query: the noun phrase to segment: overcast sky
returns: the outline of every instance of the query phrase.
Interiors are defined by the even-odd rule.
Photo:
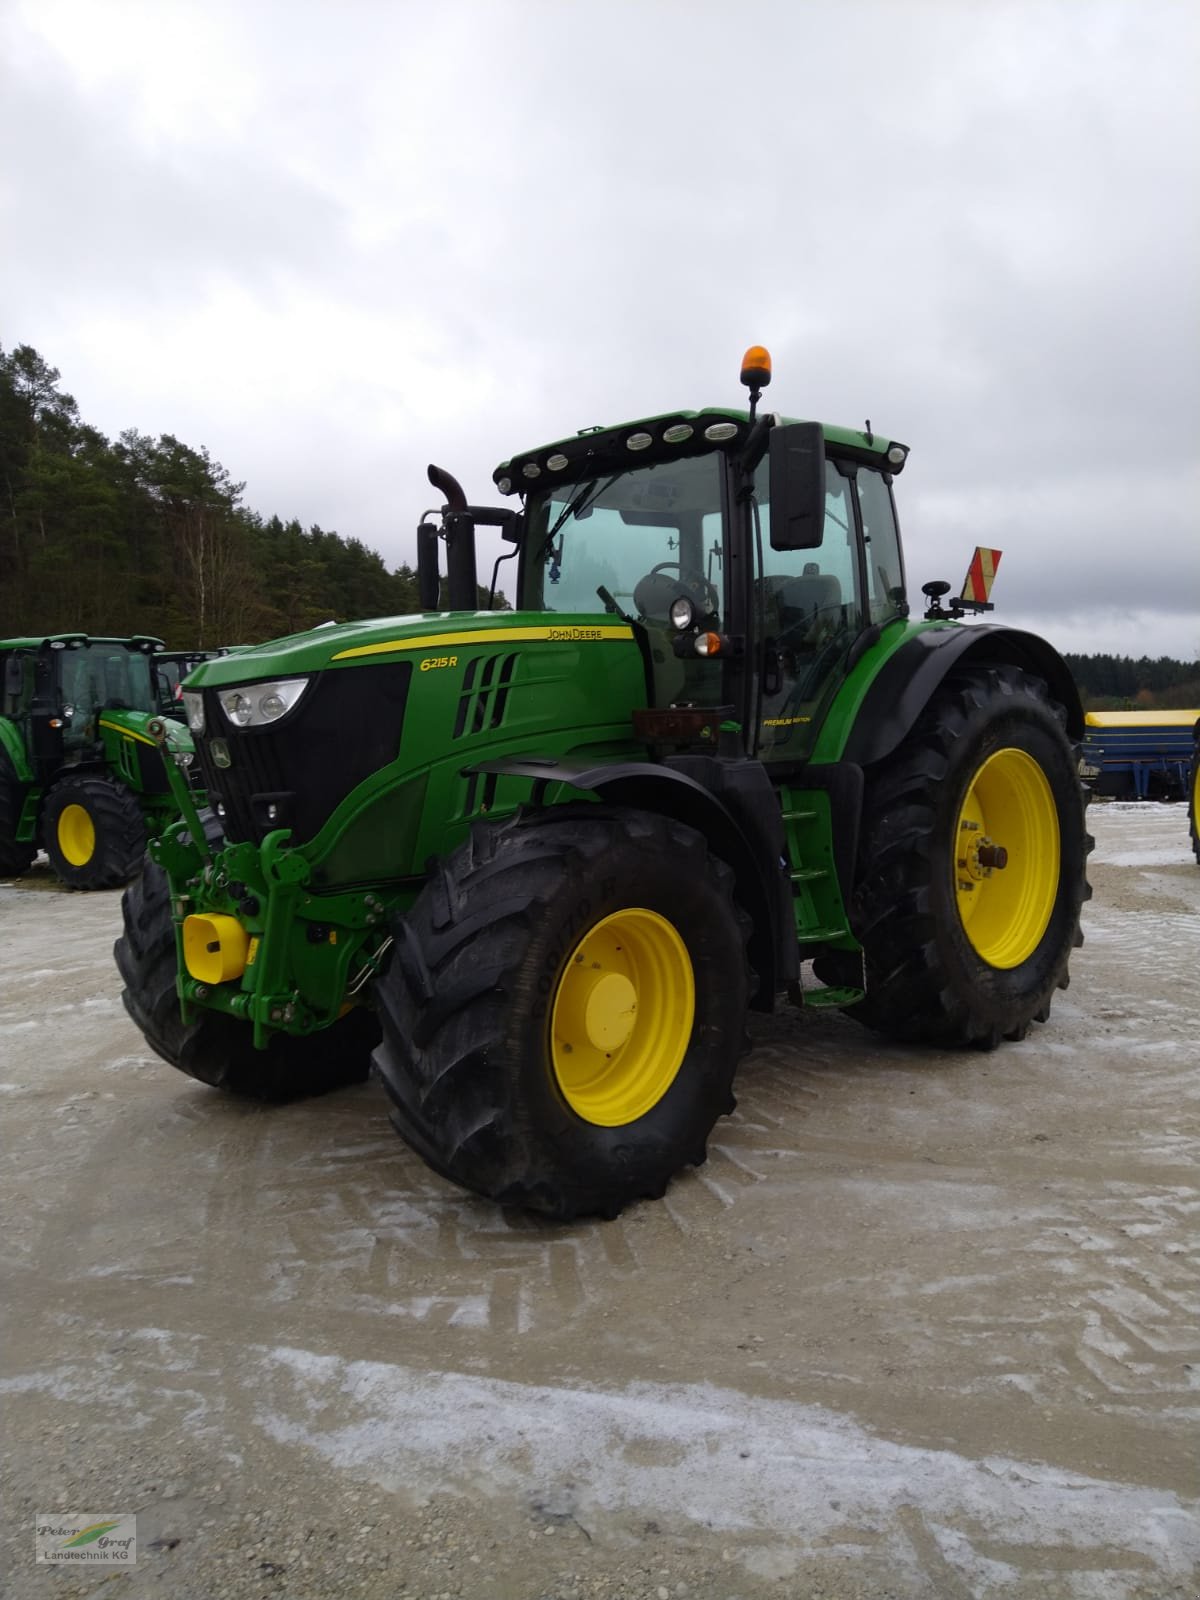
[[[1002,0],[761,0],[751,7],[706,0],[201,0],[0,0],[0,344],[34,344],[97,428],[174,434],[226,465],[251,508],[359,537],[393,564],[413,558],[412,528],[434,495],[423,473],[436,460],[482,502],[499,459],[580,428],[678,408],[745,403],[736,379],[744,347],[764,342],[774,355],[773,410],[875,429],[913,447],[897,488],[912,591],[934,576],[960,584],[975,543],[1002,548],[996,618],[1037,629],[1063,649],[1200,656],[1200,4],[1190,0],[1007,4]]]

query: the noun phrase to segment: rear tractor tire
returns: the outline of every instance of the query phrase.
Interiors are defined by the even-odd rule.
[[[1188,790],[1189,799],[1188,814],[1191,845],[1196,861],[1200,865],[1200,728],[1198,728],[1196,742],[1193,755]]]
[[[61,778],[50,790],[43,807],[42,832],[44,847],[54,872],[67,887],[80,890],[99,890],[117,887],[128,882],[139,868],[146,848],[146,832],[140,807],[134,793],[108,776],[92,774]]]
[[[0,877],[13,878],[21,876],[31,864],[36,854],[35,844],[17,842],[16,833],[22,810],[22,786],[7,751],[0,747]]]
[[[660,1197],[679,1168],[704,1162],[708,1135],[719,1117],[733,1110],[732,1080],[746,1041],[748,920],[734,906],[732,874],[694,830],[659,815],[579,803],[528,813],[482,828],[436,869],[412,908],[395,922],[393,955],[375,990],[384,1036],[374,1060],[394,1105],[393,1120],[402,1137],[442,1176],[487,1198],[563,1220],[585,1215],[615,1216],[632,1200]]]
[[[1010,666],[959,669],[946,680],[894,757],[868,780],[858,878],[851,920],[864,951],[866,997],[847,1011],[868,1027],[902,1040],[988,1049],[1024,1037],[1032,1022],[1047,1020],[1054,991],[1068,986],[1070,951],[1082,943],[1079,911],[1091,892],[1086,880],[1086,858],[1093,845],[1085,824],[1086,794],[1078,779],[1076,754],[1065,732],[1065,711],[1050,700],[1045,682]]]
[[[191,1023],[183,1023],[176,986],[177,954],[166,873],[147,858],[142,874],[129,886],[121,900],[125,931],[114,947],[115,960],[125,985],[122,996],[125,1007],[153,1050],[171,1066],[202,1083],[251,1100],[282,1102],[318,1095],[367,1080],[370,1067],[370,1053],[380,1034],[374,1013],[358,1007],[321,1032],[307,1036],[273,1035],[264,1051],[254,1048],[250,1024],[214,1011],[199,1012]]]

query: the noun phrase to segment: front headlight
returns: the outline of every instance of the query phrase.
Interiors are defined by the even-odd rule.
[[[236,727],[256,727],[276,722],[295,706],[308,684],[308,678],[257,683],[217,691],[218,699],[227,718]]]
[[[202,693],[183,690],[182,695],[182,700],[185,710],[187,725],[191,732],[201,735],[205,729],[205,717]]]

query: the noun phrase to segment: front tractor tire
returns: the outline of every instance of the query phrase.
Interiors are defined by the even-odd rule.
[[[15,838],[22,811],[22,786],[8,753],[0,747],[0,877],[13,878],[21,876],[33,862],[37,848],[33,844],[20,842]]]
[[[1050,700],[1045,682],[1008,665],[960,670],[949,676],[895,756],[869,779],[852,921],[864,952],[866,995],[849,1013],[871,1028],[901,1040],[988,1049],[1024,1037],[1032,1021],[1046,1021],[1055,989],[1067,987],[1070,951],[1081,943],[1080,910],[1089,893],[1085,861],[1093,843],[1084,826],[1086,797],[1078,778],[1076,754],[1065,733],[1065,712]]]
[[[255,1049],[250,1024],[214,1011],[198,1012],[191,1023],[183,1023],[176,986],[177,957],[167,878],[162,868],[147,858],[142,874],[129,886],[121,900],[125,931],[114,947],[114,956],[125,985],[122,996],[124,1006],[152,1049],[171,1066],[202,1083],[240,1097],[267,1102],[283,1102],[321,1094],[365,1081],[370,1071],[370,1053],[379,1036],[378,1022],[369,1010],[352,1009],[329,1028],[308,1036],[272,1035],[266,1049]]]
[[[730,868],[710,855],[702,835],[664,816],[582,804],[548,808],[476,828],[468,842],[436,867],[416,903],[395,923],[392,959],[375,987],[384,1036],[374,1060],[394,1105],[393,1120],[401,1135],[440,1175],[487,1198],[563,1220],[589,1215],[612,1218],[633,1200],[659,1197],[680,1167],[703,1163],[712,1125],[734,1107],[732,1081],[745,1040],[748,922],[735,906]]]
[[[59,779],[45,799],[42,820],[42,838],[51,866],[63,884],[77,890],[99,890],[117,887],[128,882],[139,868],[146,846],[146,832],[140,807],[134,793],[106,775],[92,774]]]

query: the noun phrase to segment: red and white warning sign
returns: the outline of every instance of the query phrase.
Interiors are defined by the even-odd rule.
[[[980,602],[988,602],[992,585],[1002,554],[1000,550],[977,547],[962,588],[962,599]]]

